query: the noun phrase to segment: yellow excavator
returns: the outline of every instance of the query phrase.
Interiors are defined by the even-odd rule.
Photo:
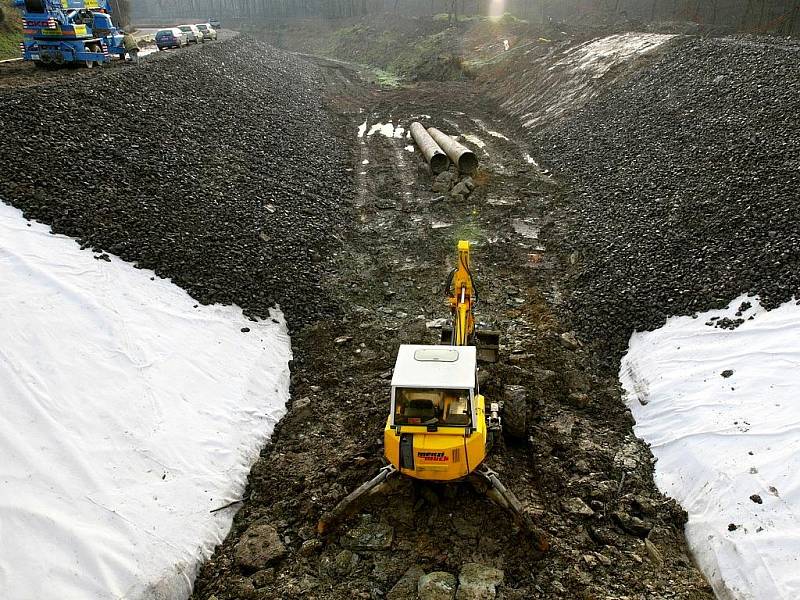
[[[458,244],[458,264],[450,276],[448,288],[448,302],[452,316],[452,329],[442,337],[450,344],[434,345],[400,345],[391,382],[390,411],[384,430],[384,456],[388,464],[375,476],[346,497],[331,511],[322,516],[318,526],[319,533],[324,534],[349,513],[362,497],[377,490],[386,480],[397,474],[415,479],[437,482],[452,482],[475,476],[483,481],[482,488],[492,500],[512,513],[520,525],[536,536],[539,549],[544,552],[549,546],[544,536],[534,525],[517,498],[499,479],[496,473],[485,464],[486,456],[502,430],[502,403],[486,401],[479,389],[477,374],[479,351],[474,343],[477,338],[473,311],[476,298],[475,287],[470,268],[470,243],[461,240]],[[483,346],[485,357],[491,362],[496,362],[499,336],[496,332],[488,332],[489,343]]]

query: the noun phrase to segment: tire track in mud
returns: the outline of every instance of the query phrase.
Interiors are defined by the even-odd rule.
[[[295,333],[291,408],[251,473],[247,501],[238,514],[230,536],[200,573],[194,598],[391,598],[414,597],[391,590],[405,574],[441,570],[456,574],[466,562],[475,562],[503,569],[502,598],[710,598],[709,588],[689,558],[682,532],[685,514],[654,488],[650,450],[634,438],[615,375],[604,375],[592,354],[565,328],[554,311],[571,260],[550,243],[562,192],[540,169],[525,160],[519,129],[482,95],[458,83],[379,92],[365,88],[358,97],[352,82],[341,96],[335,86],[329,92],[331,107],[353,117],[340,138],[350,140],[359,189],[350,229],[339,232],[347,241],[336,255],[334,272],[323,281],[336,297],[343,318],[310,325]],[[481,294],[477,318],[503,333],[502,362],[481,374],[487,399],[499,398],[506,383],[526,386],[531,424],[527,441],[499,445],[487,460],[551,537],[552,550],[542,558],[534,551],[532,541],[514,526],[509,516],[465,483],[434,485],[400,479],[385,493],[372,498],[334,534],[320,539],[313,530],[322,513],[376,472],[381,464],[383,427],[388,411],[389,378],[399,343],[437,343],[438,331],[425,323],[447,315],[442,287],[459,238],[474,242],[474,268]],[[484,123],[503,122],[502,138],[487,140],[487,151],[503,168],[501,173],[483,169],[475,177],[477,188],[466,201],[434,200],[429,171],[417,152],[401,157],[405,140],[356,134],[365,116],[362,106],[369,106],[367,124],[389,121],[406,129],[420,115],[430,115],[431,124],[453,122],[461,134],[485,135],[473,117]],[[280,558],[262,561],[258,569],[244,566],[242,540],[258,526],[273,528]],[[539,228],[542,239],[522,236],[512,226],[519,219]],[[451,223],[448,227],[432,228],[434,222]],[[456,111],[452,97],[461,98]]]

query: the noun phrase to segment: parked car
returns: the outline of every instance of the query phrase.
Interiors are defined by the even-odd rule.
[[[155,41],[159,50],[163,50],[167,48],[179,48],[188,45],[188,37],[184,32],[177,28],[160,29],[155,36]]]
[[[209,20],[209,24],[215,29],[220,29],[221,27],[221,23],[219,19],[215,18],[210,18]]]
[[[187,35],[190,42],[197,44],[201,42],[205,42],[204,36],[196,26],[191,24],[177,26],[179,29]]]
[[[208,23],[201,23],[196,25],[202,34],[205,40],[217,40],[217,33],[215,29]]]

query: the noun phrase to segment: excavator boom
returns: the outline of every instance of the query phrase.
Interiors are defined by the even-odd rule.
[[[494,363],[498,361],[500,332],[487,330],[476,330],[474,314],[474,309],[477,302],[477,292],[471,270],[471,258],[470,253],[471,247],[469,241],[460,240],[457,247],[457,266],[451,273],[446,288],[452,321],[451,327],[442,329],[441,343],[458,346],[473,345],[477,347],[478,359],[483,362]]]

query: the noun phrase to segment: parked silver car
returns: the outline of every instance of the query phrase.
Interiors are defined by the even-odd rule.
[[[185,25],[179,25],[178,28],[187,35],[190,42],[197,44],[201,42],[205,42],[204,36],[196,26],[192,24],[187,24]]]
[[[196,25],[202,34],[205,40],[217,40],[218,37],[217,32],[209,23],[201,23]]]

